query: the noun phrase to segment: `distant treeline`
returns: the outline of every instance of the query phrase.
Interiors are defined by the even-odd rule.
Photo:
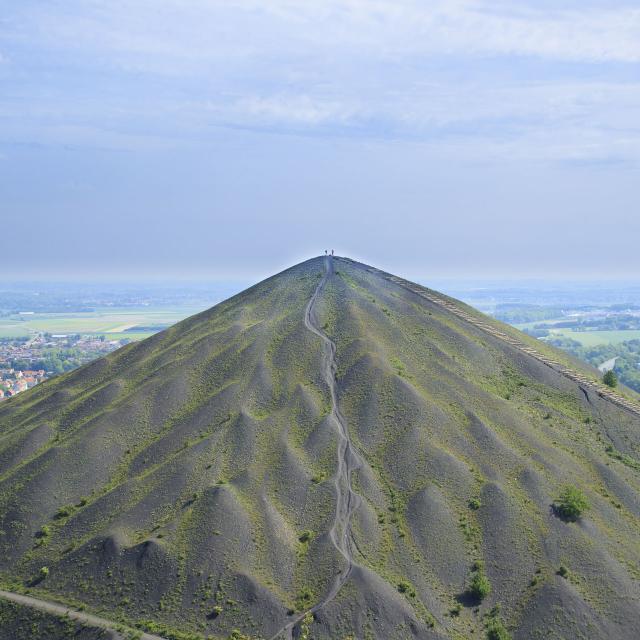
[[[596,367],[606,361],[615,357],[617,358],[614,370],[621,382],[636,391],[640,392],[640,340],[636,339],[613,345],[607,344],[587,347],[572,339],[562,336],[552,336],[545,342],[560,348],[589,363]]]
[[[88,354],[77,348],[53,348],[44,350],[36,360],[28,360],[16,359],[11,361],[10,366],[15,369],[20,370],[32,369],[36,370],[40,369],[57,374],[72,370],[94,358],[96,354]]]
[[[563,316],[563,310],[557,307],[552,307],[529,304],[511,304],[505,303],[497,305],[493,315],[498,320],[511,324],[521,324],[553,319]]]

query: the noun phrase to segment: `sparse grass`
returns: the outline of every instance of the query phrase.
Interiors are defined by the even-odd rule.
[[[204,636],[196,632],[178,630],[166,624],[153,620],[145,619],[137,622],[135,626],[148,632],[156,634],[160,634],[168,640],[205,640]]]
[[[73,506],[63,506],[58,509],[54,517],[57,520],[61,520],[67,518],[72,514],[74,509]]]
[[[295,601],[295,609],[298,611],[303,611],[309,607],[312,603],[313,595],[310,589],[304,587],[297,595]]]
[[[504,625],[500,618],[496,616],[489,619],[486,625],[486,640],[511,640],[511,636]]]
[[[626,466],[636,471],[640,471],[640,461],[633,458],[616,450],[612,445],[607,445],[605,449],[606,453],[612,458],[621,462]]]
[[[18,557],[10,569],[27,583],[44,563],[53,568],[46,588],[71,593],[112,613],[128,602],[123,615],[142,615],[179,632],[222,637],[236,627],[241,635],[262,631],[256,608],[244,603],[236,578],[240,574],[292,610],[306,611],[317,602],[337,570],[332,557],[316,555],[313,540],[331,525],[335,500],[332,481],[337,456],[335,435],[328,426],[329,396],[317,368],[322,356],[320,340],[302,328],[303,310],[321,274],[316,266],[282,284],[278,280],[162,337],[107,358],[105,370],[67,384],[64,378],[0,407],[0,455],[37,426],[34,415],[52,426],[44,445],[4,473],[0,513],[18,513],[0,535],[0,557],[13,553],[11,543],[46,521],[42,545]],[[607,464],[624,478],[626,491],[636,492],[633,429],[602,401],[596,418],[580,393],[541,375],[534,376],[493,341],[446,312],[388,284],[377,286],[379,276],[345,265],[320,298],[317,321],[337,345],[339,400],[353,439],[367,464],[352,480],[364,503],[353,524],[355,540],[365,556],[357,559],[404,596],[419,619],[433,622],[419,596],[424,591],[452,598],[430,557],[478,558],[493,535],[508,539],[518,570],[511,583],[526,585],[534,566],[544,566],[546,578],[558,561],[547,554],[548,504],[541,508],[535,496],[557,485],[559,467],[607,500],[594,499],[592,517],[601,537],[593,542],[595,552],[605,549],[637,576],[637,517],[622,505],[622,497],[606,484],[597,469]],[[505,640],[506,622],[486,620],[481,630],[475,611],[462,611],[459,604],[450,608],[448,625],[463,637],[469,624],[492,640]],[[116,528],[125,537],[124,550],[95,577],[91,569],[102,552],[95,542]],[[74,505],[53,520],[30,500],[40,481],[53,477],[56,496],[48,503]],[[602,608],[614,581],[604,570],[597,584],[579,584],[587,602]],[[284,523],[284,544],[293,552],[282,561],[269,536],[272,515]],[[471,571],[467,583],[478,601],[492,588],[480,564]],[[441,509],[426,542],[414,508]],[[359,594],[349,583],[334,604],[343,620]],[[36,404],[58,389],[71,393],[55,412]],[[343,629],[360,639],[380,635],[375,619],[369,616],[360,629]],[[114,400],[96,407],[98,392],[115,380],[123,387]],[[561,559],[574,567],[585,548],[566,545]],[[513,621],[536,591],[524,587],[525,597],[516,593]],[[159,571],[165,591],[156,602],[149,593]],[[217,480],[219,504],[207,513],[207,500]],[[80,470],[94,468],[87,485],[77,486]],[[141,569],[131,560],[151,540]],[[246,531],[234,533],[227,524],[247,521]],[[510,571],[509,566],[492,565],[492,575]],[[84,459],[68,463],[74,451],[84,451]],[[513,519],[496,516],[504,506]],[[78,552],[60,562],[65,549]],[[545,580],[535,574],[531,587]],[[173,389],[175,375],[185,376]]]
[[[399,592],[412,598],[416,598],[416,593],[414,587],[409,582],[405,580],[400,580],[397,585],[397,589]]]
[[[311,539],[313,535],[311,531],[307,530],[301,533],[298,537],[298,541],[303,544],[309,542]]]
[[[479,509],[482,505],[482,504],[479,498],[475,497],[470,499],[468,504],[469,508],[475,511]]]

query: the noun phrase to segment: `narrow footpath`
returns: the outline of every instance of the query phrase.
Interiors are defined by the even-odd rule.
[[[352,515],[362,502],[360,498],[352,489],[352,473],[361,466],[361,459],[351,441],[346,421],[339,409],[336,378],[336,345],[316,324],[314,309],[317,301],[334,271],[332,256],[326,256],[325,261],[325,273],[306,307],[304,321],[306,328],[320,338],[323,344],[323,355],[322,374],[330,393],[331,401],[331,410],[329,418],[336,425],[338,438],[337,453],[337,465],[334,480],[336,496],[336,508],[333,524],[329,532],[331,542],[345,561],[345,567],[336,574],[329,589],[322,599],[309,609],[298,615],[274,635],[271,640],[285,638],[289,640],[293,639],[293,630],[307,615],[315,613],[333,601],[349,578],[356,563],[353,556],[353,539],[351,527]]]
[[[138,631],[125,625],[90,614],[72,609],[64,605],[44,600],[27,595],[0,590],[0,598],[47,613],[59,616],[64,616],[89,626],[117,632],[123,634],[118,630],[124,628],[127,632],[132,633]],[[147,633],[141,633],[140,640],[166,640],[159,636]]]

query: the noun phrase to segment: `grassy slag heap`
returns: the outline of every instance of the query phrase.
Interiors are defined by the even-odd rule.
[[[324,259],[314,259],[296,266],[174,327],[22,394],[0,406],[0,571],[6,587],[30,586],[41,598],[55,597],[168,637],[267,638],[322,598],[345,562],[328,539],[336,507],[337,432],[330,417],[331,399],[322,374],[323,342],[303,325],[305,308],[324,274]],[[297,628],[314,639],[369,638],[373,639],[498,637],[637,638],[640,631],[640,419],[506,343],[362,265],[338,258],[313,311],[317,325],[336,345],[338,401],[362,464],[350,481],[362,500],[352,520],[356,566],[336,598]],[[591,508],[575,520],[559,517],[553,502],[568,485],[577,487]]]

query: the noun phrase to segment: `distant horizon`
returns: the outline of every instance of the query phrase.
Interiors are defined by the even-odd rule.
[[[158,287],[168,284],[177,286],[188,285],[197,287],[222,283],[252,283],[261,281],[307,260],[323,256],[320,254],[301,259],[284,266],[276,266],[273,271],[244,271],[223,274],[205,270],[182,273],[156,271],[152,273],[142,270],[114,271],[104,270],[79,276],[75,273],[32,272],[19,274],[5,272],[0,280],[0,286],[36,284],[69,284],[95,286],[115,284],[126,286],[148,285]],[[419,271],[413,268],[403,269],[401,264],[397,267],[383,266],[372,261],[347,255],[343,256],[336,254],[336,257],[346,257],[397,275],[421,281],[430,280],[437,282],[467,283],[471,285],[532,284],[530,285],[558,284],[595,285],[611,283],[640,287],[640,274],[616,273],[609,273],[602,275],[586,272],[579,275],[573,272],[533,273],[512,273],[508,276],[494,271],[483,274],[467,272],[433,272]]]

